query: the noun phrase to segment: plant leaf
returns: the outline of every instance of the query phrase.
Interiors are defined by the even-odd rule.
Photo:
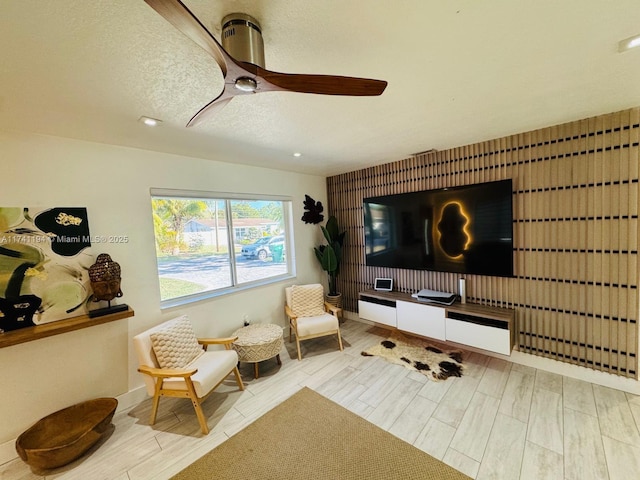
[[[335,271],[338,267],[338,261],[334,249],[329,246],[324,249],[321,262],[323,269],[329,273]]]
[[[328,242],[331,243],[337,240],[339,236],[339,229],[336,217],[332,215],[327,221],[326,225],[326,229],[328,233]]]

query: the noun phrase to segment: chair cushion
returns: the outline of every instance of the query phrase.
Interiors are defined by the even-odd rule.
[[[204,353],[202,346],[198,342],[191,323],[187,317],[180,317],[161,330],[151,333],[150,337],[152,344],[158,363],[161,368],[182,368],[196,359]]]
[[[197,368],[198,371],[191,377],[198,397],[203,397],[221,382],[237,366],[238,356],[235,350],[217,350],[213,351],[206,351],[192,362],[185,366],[185,368]],[[187,390],[186,383],[182,378],[173,377],[165,379],[163,387],[166,389]]]
[[[293,285],[291,292],[291,308],[294,314],[298,317],[306,317],[322,315],[325,312],[324,307],[324,290],[321,284],[313,284],[309,285]]]
[[[333,315],[326,313],[321,315],[308,317],[299,317],[297,320],[297,332],[300,337],[304,337],[310,335],[315,335],[337,331],[339,327],[339,323],[338,318]]]

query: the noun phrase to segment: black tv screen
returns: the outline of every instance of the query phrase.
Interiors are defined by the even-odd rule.
[[[366,265],[373,266],[450,272],[507,277],[513,275],[513,243],[512,180],[499,181],[434,190],[367,198],[363,201]]]

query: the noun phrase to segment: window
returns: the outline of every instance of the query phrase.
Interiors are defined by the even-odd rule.
[[[291,199],[279,197],[257,196],[152,189],[151,194],[158,272],[162,306],[167,307],[292,277],[294,263],[291,257]]]

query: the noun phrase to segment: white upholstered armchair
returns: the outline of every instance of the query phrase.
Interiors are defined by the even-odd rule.
[[[133,340],[139,363],[138,371],[144,374],[148,394],[153,397],[150,424],[155,424],[160,397],[165,396],[184,398],[189,398],[193,405],[203,434],[209,433],[207,422],[200,404],[213,392],[215,388],[233,372],[240,391],[245,389],[237,367],[238,359],[237,353],[231,349],[231,344],[236,338],[196,338],[191,323],[186,315],[183,316],[167,321],[135,336]],[[207,346],[213,344],[224,345],[224,350],[207,351]]]
[[[309,285],[295,285],[285,289],[286,298],[285,313],[289,320],[289,341],[291,341],[292,330],[295,335],[298,355],[298,360],[301,360],[300,341],[313,338],[330,335],[336,335],[341,352],[343,349],[338,316],[342,310],[324,301],[324,290],[321,284],[311,284]]]

